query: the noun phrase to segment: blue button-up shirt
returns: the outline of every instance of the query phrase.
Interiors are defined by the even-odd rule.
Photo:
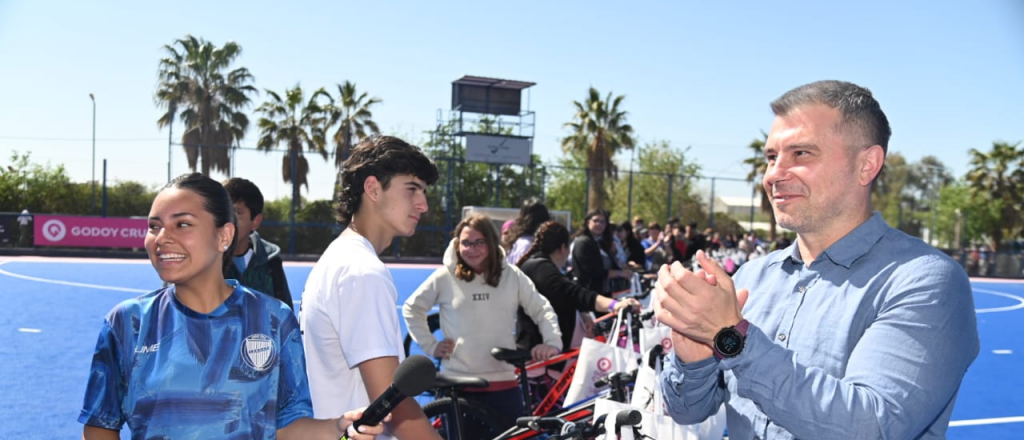
[[[955,261],[923,242],[890,227],[876,214],[820,254],[808,267],[795,245],[743,265],[734,278],[736,288],[746,288],[751,291],[742,315],[751,323],[743,350],[738,356],[718,362],[713,358],[686,364],[674,356],[662,375],[662,388],[668,411],[678,423],[696,423],[715,413],[722,403],[726,403],[730,439],[944,439],[960,383],[966,370],[980,350],[971,288],[965,272]],[[724,371],[725,387],[719,385],[719,373]]]

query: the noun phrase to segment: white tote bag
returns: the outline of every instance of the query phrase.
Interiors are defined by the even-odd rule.
[[[644,354],[636,375],[633,393],[631,397],[630,404],[634,408],[651,412],[655,412],[655,408],[661,409],[661,404],[660,399],[655,398],[660,397],[659,380],[662,368],[661,362],[662,360],[661,352],[654,350],[646,350]]]
[[[624,321],[631,320],[631,316],[622,309],[617,316],[607,343],[602,343],[590,338],[584,339],[580,348],[580,353],[571,384],[567,391],[563,405],[567,406],[586,399],[599,393],[604,387],[597,387],[593,384],[600,379],[617,372],[629,372],[636,368],[639,355],[634,348],[632,341],[631,329],[627,331],[629,335],[625,349],[617,346],[619,330]],[[624,323],[630,329],[629,322]]]
[[[647,328],[641,328],[639,331],[639,347],[641,353],[646,353],[652,349],[655,345],[661,345],[664,353],[671,353],[673,348],[671,333],[671,328],[661,323],[656,323],[653,327]]]
[[[608,424],[608,418],[613,417],[618,411],[632,409],[638,410],[642,416],[642,421],[640,427],[640,433],[647,438],[662,440],[722,440],[725,427],[725,409],[724,405],[720,408],[719,412],[700,423],[689,425],[678,424],[669,416],[635,408],[630,405],[606,399],[597,399],[595,403],[594,414],[595,419],[601,415],[606,415],[606,428]],[[606,431],[606,439],[615,439],[614,431]]]

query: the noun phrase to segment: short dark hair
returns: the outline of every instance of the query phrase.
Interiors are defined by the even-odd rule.
[[[438,178],[437,168],[433,161],[424,155],[420,149],[396,137],[376,135],[363,139],[352,149],[351,154],[342,164],[339,174],[339,185],[336,201],[336,217],[339,222],[346,223],[358,212],[364,190],[363,185],[367,177],[374,176],[381,182],[383,189],[387,189],[394,175],[413,175],[422,180],[428,185],[434,184]]]
[[[850,133],[859,136],[866,145],[859,145],[863,147],[879,144],[886,153],[891,135],[891,129],[886,116],[869,90],[853,83],[833,80],[825,80],[802,85],[787,92],[771,103],[772,112],[777,116],[784,116],[796,108],[811,104],[824,105],[839,111],[841,115],[839,126],[835,128],[841,133]]]
[[[253,218],[262,213],[264,205],[264,198],[258,187],[252,182],[243,178],[234,177],[227,180],[222,184],[229,195],[232,203],[242,202],[249,209],[251,218]]]
[[[200,173],[188,173],[177,177],[167,184],[161,190],[172,188],[192,191],[204,199],[203,208],[213,216],[215,228],[220,228],[228,224],[236,225],[233,203],[224,186],[218,182]],[[227,271],[231,262],[232,252],[224,252],[222,260],[222,270]],[[233,237],[228,249],[234,248],[237,237],[237,230]]]

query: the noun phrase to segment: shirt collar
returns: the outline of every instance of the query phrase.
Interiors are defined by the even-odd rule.
[[[857,259],[864,255],[878,242],[888,229],[888,225],[882,218],[880,212],[874,212],[872,216],[830,246],[822,253],[823,257],[827,258],[833,263],[849,269]],[[778,256],[774,256],[769,264],[774,264],[789,260],[797,264],[803,263],[796,240],[786,251],[779,252]]]

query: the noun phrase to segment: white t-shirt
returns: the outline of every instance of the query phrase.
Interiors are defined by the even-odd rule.
[[[305,285],[299,315],[314,414],[315,418],[332,418],[341,416],[344,412],[366,406],[370,403],[357,365],[367,360],[390,356],[403,360],[404,353],[397,309],[397,291],[390,272],[381,261],[369,241],[360,235],[347,232],[336,238],[322,255],[312,270]],[[392,438],[385,435],[377,439]]]

